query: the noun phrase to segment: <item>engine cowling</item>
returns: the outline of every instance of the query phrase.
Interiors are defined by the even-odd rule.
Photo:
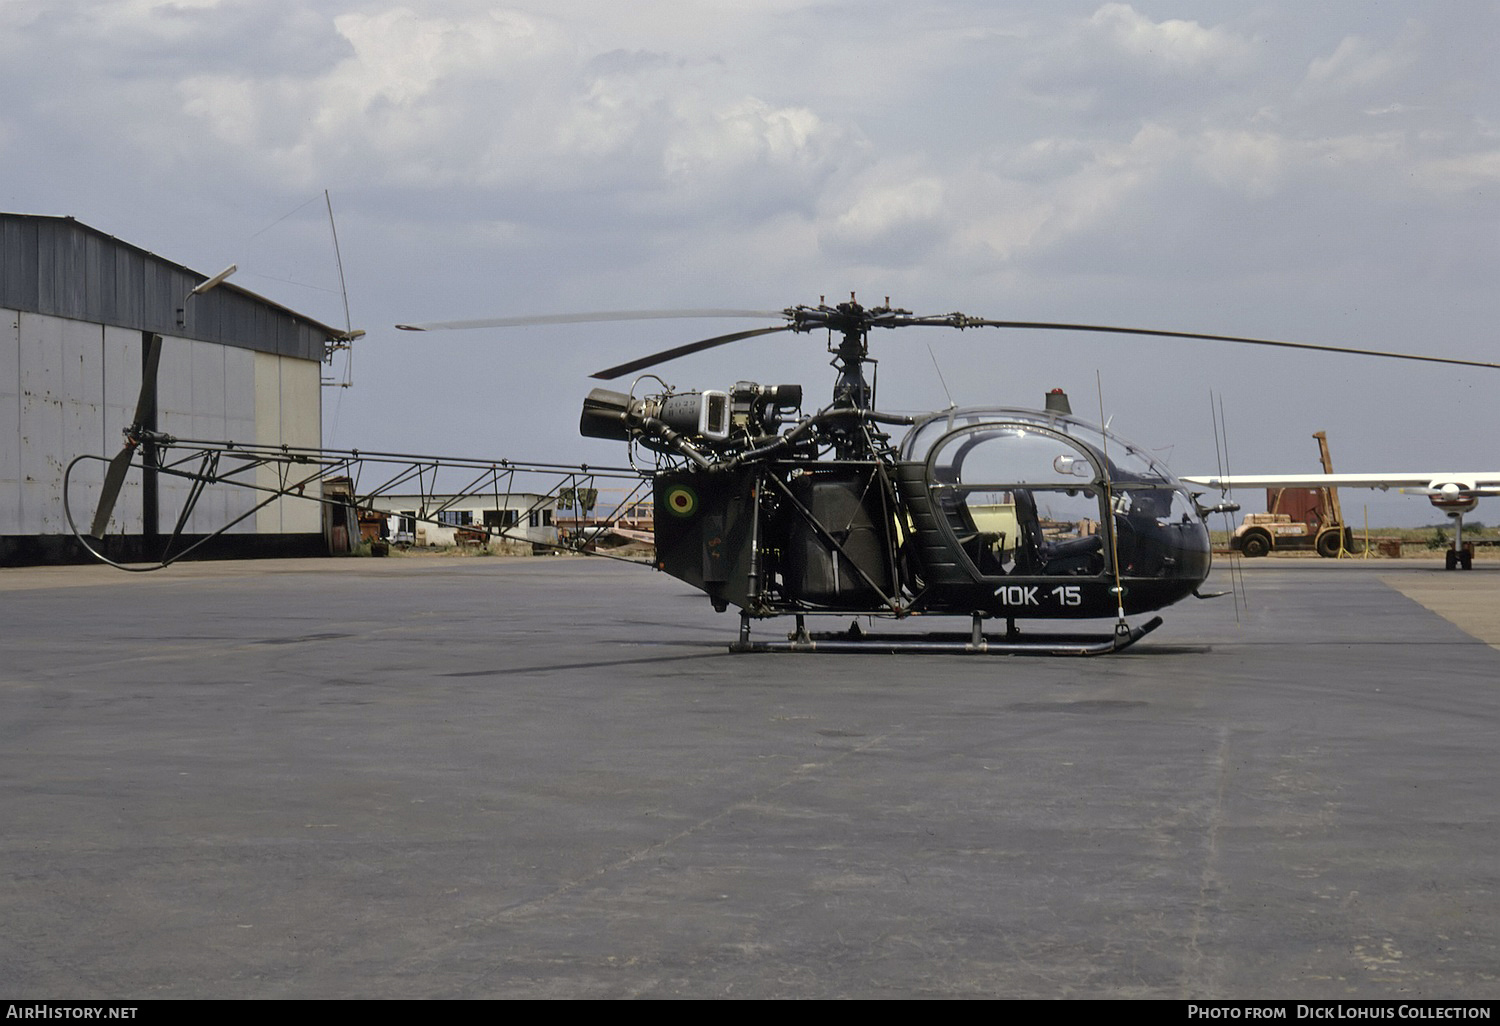
[[[1435,480],[1429,483],[1427,494],[1432,505],[1447,514],[1454,515],[1472,512],[1477,506],[1479,497],[1475,492],[1475,483],[1471,481]]]

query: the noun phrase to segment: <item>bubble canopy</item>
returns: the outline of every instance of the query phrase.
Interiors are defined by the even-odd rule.
[[[965,482],[1022,483],[1057,486],[1067,482],[1082,484],[1107,480],[1112,485],[1143,485],[1156,488],[1181,488],[1176,478],[1145,450],[1113,433],[1069,414],[1005,407],[957,408],[927,417],[912,427],[901,444],[902,461],[929,463],[937,477],[954,480],[961,467]],[[983,444],[1003,440],[1003,446]]]
[[[1162,464],[1137,445],[1067,413],[998,407],[954,409],[930,416],[915,424],[901,445],[898,473],[910,497],[925,572],[955,586],[967,581],[988,588],[1006,614],[1021,601],[1057,594],[1076,601],[1077,609],[1104,608],[1119,594],[1128,610],[1142,611],[1166,605],[1190,593],[1208,574],[1211,558],[1208,532],[1190,495]],[[1019,581],[1045,582],[1035,594]]]

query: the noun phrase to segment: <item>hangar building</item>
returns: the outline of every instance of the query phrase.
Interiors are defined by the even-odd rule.
[[[192,296],[208,277],[69,218],[0,213],[0,566],[87,559],[64,516],[64,470],[77,455],[112,456],[122,448],[122,430],[134,417],[150,337],[162,335],[155,428],[178,437],[315,447],[321,444],[321,370],[326,346],[345,337],[341,332],[227,282]],[[163,532],[171,532],[191,482],[152,471],[131,472],[115,506],[106,552],[120,560],[153,559]],[[199,551],[203,556],[290,555],[326,552],[319,503],[284,497],[253,514]],[[186,537],[209,534],[253,507],[259,496],[249,489],[209,487],[183,529]],[[74,469],[69,499],[75,521],[86,531],[102,487],[105,463],[88,459]]]

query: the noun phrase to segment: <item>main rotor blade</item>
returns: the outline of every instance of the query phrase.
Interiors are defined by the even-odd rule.
[[[445,330],[640,320],[710,318],[743,318],[766,319],[785,316],[784,311],[758,311],[731,309],[678,309],[674,310],[609,311],[483,319],[415,324],[396,324],[397,329],[412,331]]]
[[[966,327],[985,326],[1003,328],[1063,330],[1213,341],[1297,349],[1352,355],[1359,355],[1493,369],[1500,369],[1500,364],[1481,361],[1357,348],[1221,335],[1083,324],[1001,321],[966,317],[965,315],[953,315],[949,318],[924,318],[912,323]]]
[[[89,532],[91,537],[103,540],[114,506],[130,465],[134,451],[134,446],[127,446],[110,461],[106,474],[100,500]]]
[[[144,427],[148,414],[154,409],[156,402],[158,370],[162,345],[162,337],[157,334],[152,334],[142,372],[142,382],[132,426],[137,428]]]
[[[793,325],[788,324],[723,335],[690,343],[644,357],[594,373],[590,377],[606,380],[615,378],[681,357],[740,340],[794,329]]]

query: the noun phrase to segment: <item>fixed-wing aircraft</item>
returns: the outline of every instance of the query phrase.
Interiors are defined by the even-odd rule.
[[[1454,543],[1445,556],[1446,569],[1472,569],[1472,545],[1466,547],[1463,541],[1463,516],[1474,509],[1481,497],[1500,495],[1500,472],[1418,472],[1407,473],[1348,473],[1289,475],[1238,475],[1184,476],[1183,482],[1226,492],[1236,489],[1285,488],[1366,488],[1385,490],[1397,488],[1405,492],[1426,495],[1434,507],[1455,520]]]

